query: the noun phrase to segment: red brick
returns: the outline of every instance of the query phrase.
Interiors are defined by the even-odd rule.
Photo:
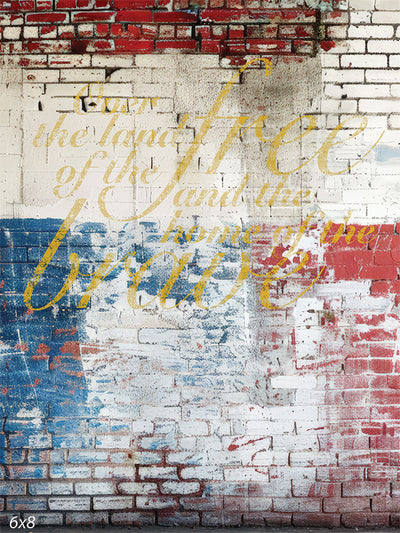
[[[291,526],[292,514],[288,513],[271,512],[269,513],[264,513],[264,517],[265,525],[269,527],[280,527]]]
[[[265,23],[272,23],[276,24],[280,22],[284,22],[288,21],[301,23],[306,22],[315,23],[315,11],[311,10],[299,10],[292,9],[278,10],[234,9],[220,9],[205,9],[201,14],[202,21],[215,22],[220,22],[243,21],[254,22],[259,21]]]
[[[387,374],[392,372],[393,370],[393,363],[392,359],[371,359],[369,362],[369,368],[371,372],[378,373],[382,373]]]
[[[35,4],[34,0],[17,0],[13,1],[13,0],[9,3],[11,4],[11,11],[34,11],[35,9]],[[3,5],[2,9],[3,9],[8,12],[7,6],[8,2],[4,2]]]
[[[391,481],[397,479],[397,468],[395,467],[374,466],[366,469],[366,476],[367,480],[376,481]]]
[[[374,252],[374,263],[378,265],[392,265],[397,263],[398,261],[394,260],[391,251],[380,251],[378,250]]]
[[[134,8],[153,8],[155,4],[155,0],[113,0],[113,4],[116,10],[122,10],[126,9],[128,10]]]
[[[55,0],[57,1],[56,6],[57,9],[73,9],[77,7],[76,4],[76,0]]]
[[[357,331],[351,334],[350,337],[351,342],[354,343],[368,341],[366,342],[387,341],[393,341],[397,339],[397,334],[395,330],[389,331],[382,328],[371,328],[366,331]]]
[[[104,51],[110,51],[114,50],[114,41],[110,40],[95,40],[90,43],[94,50],[99,52]]]
[[[109,26],[106,24],[97,24],[96,27],[96,32],[98,36],[103,37],[108,35],[109,30]]]
[[[255,53],[289,53],[291,50],[291,46],[290,42],[286,41],[278,40],[254,39],[246,39],[246,49],[250,54]]]
[[[400,376],[398,375],[394,375],[390,376],[387,376],[387,379],[388,387],[392,389],[400,389]]]
[[[115,46],[115,50],[118,52],[150,52],[153,50],[153,41],[149,40],[141,40],[119,39],[114,40]]]
[[[363,373],[367,372],[369,368],[368,361],[367,359],[353,358],[345,360],[345,373],[348,374],[356,374]]]
[[[375,357],[392,358],[395,352],[395,347],[386,347],[378,345],[371,344],[369,348],[370,353],[371,357]]]
[[[86,11],[82,12],[72,13],[72,22],[113,22],[115,14],[111,11]]]
[[[60,28],[58,28],[58,38],[61,39],[74,39],[75,35],[73,31],[68,31],[70,30],[64,31],[60,30]]]
[[[371,444],[371,449],[386,449],[390,450],[395,449],[400,449],[400,436],[380,435],[378,436],[370,436]]]
[[[375,406],[371,408],[372,416],[374,418],[389,419],[393,419],[400,420],[400,407],[396,406]]]
[[[156,48],[159,49],[166,49],[170,48],[172,49],[191,50],[195,50],[197,43],[195,40],[186,40],[188,41],[180,40],[176,40],[174,41],[160,41],[156,42]]]
[[[121,11],[117,13],[115,18],[116,22],[125,22],[144,23],[148,23],[153,21],[153,14],[151,10],[131,9],[132,10]]]
[[[352,481],[343,483],[343,497],[366,496],[371,497],[383,495],[389,492],[390,488],[389,484],[383,481],[364,481],[356,482]]]
[[[385,296],[390,293],[400,294],[400,281],[373,281],[371,288],[371,294],[377,296],[381,296],[379,295]]]
[[[343,513],[355,511],[363,511],[367,512],[370,511],[370,499],[367,497],[352,497],[350,498],[325,498],[323,502],[323,508],[324,512],[335,513]]]
[[[36,7],[37,11],[41,11],[52,10],[53,6],[52,0],[36,0]]]
[[[400,253],[400,235],[385,235],[379,234],[378,238],[370,243],[369,242],[369,247],[377,251],[391,251],[395,257],[398,257]]]
[[[228,34],[229,38],[230,39],[243,39],[244,37],[244,26],[240,25],[241,26],[229,26]]]
[[[283,25],[279,26],[279,33],[280,37],[289,38],[301,38],[312,37],[314,34],[314,30],[313,26],[309,25],[301,25],[295,24],[297,25]]]
[[[310,513],[293,513],[293,526],[298,527],[321,527],[336,528],[340,527],[340,514]]]
[[[381,391],[370,391],[370,400],[373,404],[377,403],[378,404],[400,404],[400,391],[394,390],[383,390]]]
[[[60,40],[32,40],[24,44],[24,46],[29,53],[67,53],[71,52],[71,42],[67,40]]]
[[[197,18],[196,14],[192,13],[175,12],[159,11],[155,11],[153,15],[154,17],[154,22],[159,23],[181,23],[196,22]]]
[[[371,527],[375,528],[380,527],[387,527],[389,524],[389,514],[383,513],[368,513],[356,512],[354,513],[346,513],[342,515],[342,523],[345,527],[349,528],[366,527]]]
[[[40,24],[50,24],[63,23],[67,21],[68,17],[66,13],[34,13],[26,15],[26,20],[27,24],[31,23]]]
[[[219,42],[219,41],[208,39],[203,39],[201,42],[201,51],[205,53],[220,53],[220,50],[221,46]]]

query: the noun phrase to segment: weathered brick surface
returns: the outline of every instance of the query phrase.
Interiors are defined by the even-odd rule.
[[[10,516],[35,516],[40,525],[125,525],[202,526],[399,527],[400,370],[397,338],[400,296],[398,206],[399,52],[398,5],[387,0],[354,0],[313,8],[301,2],[227,2],[155,4],[151,1],[41,2],[28,1],[2,3],[2,87],[1,160],[4,176],[0,246],[1,349],[0,520],[7,525]],[[283,195],[262,210],[254,201],[266,177],[265,160],[270,146],[249,130],[229,151],[213,174],[206,172],[229,128],[226,122],[214,127],[201,145],[185,186],[201,189],[216,186],[221,193],[240,187],[244,162],[252,180],[241,191],[247,205],[217,213],[211,202],[189,208],[166,230],[177,207],[171,204],[161,213],[127,225],[104,222],[94,201],[107,164],[98,158],[94,179],[79,190],[90,201],[65,237],[35,291],[34,305],[44,304],[58,292],[71,269],[70,253],[79,255],[80,279],[55,307],[31,313],[22,300],[26,285],[70,208],[70,198],[54,202],[55,170],[63,164],[83,168],[86,148],[64,148],[57,132],[48,147],[32,148],[32,135],[42,123],[53,124],[65,114],[61,129],[103,132],[114,115],[119,122],[107,142],[108,159],[117,158],[120,169],[129,154],[128,146],[110,146],[114,131],[135,127],[137,134],[153,127],[159,137],[138,142],[136,165],[160,166],[163,180],[178,165],[198,132],[200,120],[235,71],[235,65],[259,55],[273,59],[273,75],[265,80],[262,68],[247,69],[222,112],[255,118],[261,113],[271,117],[264,136],[271,139],[287,123],[305,113],[316,117],[319,129],[281,155],[281,164],[293,169],[308,161],[284,186],[293,191],[309,187],[312,197],[289,206]],[[166,302],[171,308],[193,288],[211,255],[221,250],[229,255],[211,286],[218,301],[226,295],[237,277],[242,252],[250,255],[253,272],[260,273],[276,264],[290,246],[282,234],[271,255],[272,236],[281,225],[299,228],[313,208],[323,210],[327,218],[310,221],[306,234],[309,262],[297,275],[275,281],[270,295],[277,309],[265,307],[259,298],[263,279],[256,276],[223,308],[201,310],[189,299],[176,309],[163,310],[158,301],[146,310],[133,310],[125,300],[131,273],[161,249],[161,238],[166,235],[167,251],[191,252],[187,229],[208,219],[231,224],[240,213],[240,237],[223,245],[198,243],[200,257],[190,260]],[[336,125],[359,113],[367,118],[368,126],[356,142],[339,147],[329,159],[329,172],[321,172],[313,155]],[[142,187],[109,197],[111,212],[124,218],[148,205],[161,190],[157,183],[142,183]],[[135,250],[136,260],[116,267],[82,310],[76,307],[107,252],[119,259]],[[140,303],[154,299],[167,278],[160,268],[141,280]],[[259,224],[263,236],[246,241],[245,230]],[[345,123],[345,134],[355,133],[360,121]],[[74,96],[81,90],[80,115],[73,111]],[[336,223],[326,229],[324,246],[319,239],[328,219]],[[385,129],[384,137],[365,159],[361,160]],[[300,299],[296,298],[318,275],[318,280]],[[170,144],[165,148],[159,138],[166,131]],[[104,94],[98,100],[94,91],[104,84]],[[195,55],[164,54],[170,49]],[[93,153],[96,143],[90,140],[86,153]],[[352,214],[345,228],[340,226],[350,210]]]
[[[175,51],[186,53],[216,53],[223,57],[233,58],[247,55],[262,54],[305,56],[316,54],[320,46],[324,49],[330,48],[336,39],[344,39],[346,35],[337,31],[337,16],[340,20],[344,3],[337,0],[318,2],[306,2],[294,0],[285,3],[256,0],[203,0],[199,3],[188,0],[176,0],[155,2],[151,0],[130,1],[122,0],[95,2],[72,0],[56,0],[46,3],[20,1],[0,2],[1,52],[2,56],[16,55],[15,61],[21,65],[37,65],[39,54],[98,54],[121,53],[134,54],[154,52]],[[327,20],[321,17],[320,9],[333,10]]]

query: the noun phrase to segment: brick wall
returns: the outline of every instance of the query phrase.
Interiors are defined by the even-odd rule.
[[[3,41],[1,53],[7,55],[34,55],[25,59],[30,65],[40,64],[41,56],[51,54],[142,53],[170,51],[213,53],[226,57],[241,57],[247,54],[315,55],[321,45],[325,49],[331,47],[336,38],[335,25],[342,15],[335,0],[327,2],[308,2],[292,0],[286,2],[253,0],[249,1],[235,1],[214,0],[197,2],[164,0],[156,1],[103,0],[95,1],[65,0],[49,1],[21,0],[2,3],[1,28]],[[25,60],[17,56],[12,60],[26,66]],[[321,15],[320,7],[330,11]]]
[[[259,4],[162,5],[125,3],[77,5],[35,1],[2,4],[1,136],[2,194],[0,246],[1,354],[0,508],[3,524],[13,516],[35,516],[38,525],[118,524],[204,526],[268,525],[374,527],[399,524],[399,364],[398,357],[399,251],[397,188],[399,102],[397,21],[400,4],[394,0],[353,0],[333,6],[326,2],[266,2]],[[213,172],[214,158],[233,122],[222,118],[205,135],[178,188],[215,189],[218,194],[242,190],[235,207],[204,202],[179,206],[171,194],[161,206],[138,221],[125,221],[155,201],[195,140],[205,115],[240,65],[261,55],[272,61],[272,73],[266,78],[264,62],[254,63],[238,78],[218,113],[222,116],[268,116],[262,129],[263,139],[273,139],[286,124],[304,114],[316,120],[315,131],[305,135],[310,119],[297,123],[300,140],[280,149],[280,170],[293,169],[283,187],[294,193],[303,188],[311,193],[295,206],[281,192],[270,206],[256,201],[264,184],[279,187],[280,178],[265,167],[272,143],[261,141],[253,127],[232,145]],[[79,257],[79,274],[72,288],[51,307],[38,311],[27,309],[23,294],[37,266],[72,207],[81,198],[87,199],[50,261],[32,296],[33,307],[41,307],[58,293],[71,269],[71,252]],[[97,200],[108,181],[103,175],[113,160],[112,172],[121,171],[133,145],[98,141],[113,118],[119,116],[112,132],[134,128],[134,165],[160,171],[156,180],[127,179],[107,196],[108,219]],[[280,262],[293,242],[276,228],[286,226],[297,229],[318,209],[326,215],[310,218],[300,247],[310,258],[298,273],[272,283],[269,303],[261,298],[264,278],[256,276]],[[226,254],[201,297],[205,306],[212,307],[230,293],[247,253],[253,273],[226,305],[204,310],[188,295],[217,253]],[[158,259],[140,280],[134,307],[134,272],[162,250],[189,258],[163,307],[158,296],[171,271],[172,257]],[[49,145],[33,139],[42,123],[49,134],[59,117],[66,131],[86,130],[91,139],[83,148],[60,144],[56,135]],[[81,171],[89,156],[101,147],[108,155],[99,157],[79,187],[55,173],[63,164]],[[346,121],[342,135],[357,135],[330,151],[325,172],[315,153],[338,124]],[[188,231],[193,226],[239,228],[240,238],[211,243]],[[107,254],[116,265],[88,299],[86,307],[78,306]],[[140,132],[151,129],[169,141],[137,141]],[[263,235],[245,242],[244,232],[258,224]],[[357,113],[367,117],[368,126],[359,134]],[[162,53],[167,47],[199,54]],[[296,269],[300,256],[294,256],[288,270]],[[104,99],[96,100],[101,82]],[[346,229],[340,227],[351,210]]]

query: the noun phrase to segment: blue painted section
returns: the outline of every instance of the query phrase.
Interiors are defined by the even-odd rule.
[[[399,159],[400,157],[400,148],[393,148],[395,147],[380,144],[376,147],[375,151],[376,155],[376,161],[379,162],[386,162],[395,159]]]
[[[0,411],[4,422],[0,436],[0,464],[21,464],[28,449],[31,469],[22,475],[30,479],[47,478],[46,469],[33,464],[45,462],[41,453],[50,449],[52,464],[62,465],[65,461],[64,449],[93,449],[103,438],[92,434],[110,431],[105,423],[96,419],[103,404],[97,397],[88,401],[89,393],[79,352],[79,343],[86,343],[86,309],[75,308],[91,280],[91,276],[80,276],[73,286],[77,291],[62,298],[55,307],[30,313],[23,301],[24,290],[36,267],[63,221],[25,219],[21,220],[2,220],[0,226]],[[226,256],[216,271],[203,296],[203,302],[212,304],[221,300],[229,291],[240,270],[240,253],[250,245],[219,244],[215,246],[187,243],[183,234],[179,245],[170,240],[165,244],[160,243],[161,234],[157,222],[127,223],[120,231],[111,233],[105,224],[97,223],[76,224],[64,239],[34,291],[32,305],[42,307],[60,291],[70,271],[69,255],[73,252],[79,254],[81,274],[93,274],[108,253],[113,252],[116,260],[136,251],[131,263],[133,275],[141,265],[162,250],[173,251],[179,259],[184,252],[193,251],[193,257],[171,291],[170,298],[182,299],[195,287],[192,276],[201,276],[216,252],[225,252]],[[183,386],[206,388],[210,387],[219,392],[224,390],[224,380],[216,375],[219,367],[229,359],[228,342],[241,342],[243,330],[238,324],[237,306],[243,309],[243,291],[222,308],[208,312],[193,306],[192,311],[193,330],[183,330],[164,338],[162,330],[158,330],[155,342],[164,347],[180,344],[187,347],[197,340],[214,345],[206,347],[192,369],[197,375],[184,375],[188,371],[186,361],[165,361],[170,370],[177,372],[177,383]],[[146,300],[151,300],[162,288],[171,273],[172,259],[167,257],[156,260],[140,282],[140,291],[146,293]],[[148,445],[150,450],[174,449],[175,439],[169,435],[155,439]],[[107,276],[106,284],[121,274],[126,277],[126,294],[131,282],[122,263]],[[131,418],[139,415],[139,405],[130,404],[121,408],[121,413],[129,412]],[[122,295],[111,292],[104,300],[105,305],[112,305]],[[115,422],[110,428],[111,432],[127,431],[128,427]],[[147,452],[147,456],[142,458],[143,464],[151,464],[160,461]],[[208,365],[215,356],[219,362],[206,368],[200,359],[205,357]],[[60,478],[64,474],[61,466],[52,468]],[[243,370],[240,363],[232,367],[232,371]],[[218,346],[226,345],[223,358]],[[203,402],[201,393],[192,403]],[[194,301],[191,295],[186,301]]]

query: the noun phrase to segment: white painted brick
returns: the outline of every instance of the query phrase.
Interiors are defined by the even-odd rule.
[[[133,509],[133,497],[114,496],[109,497],[93,497],[93,510],[101,510],[108,509],[106,510],[123,509]]]
[[[65,69],[66,68],[89,67],[91,63],[91,55],[75,55],[77,56],[66,54],[62,55],[54,54],[48,54],[48,63],[50,67],[61,68]]]
[[[80,82],[84,83],[93,82],[101,82],[105,81],[105,73],[104,69],[97,69],[61,69],[60,76],[60,80],[64,82]]]
[[[118,466],[112,465],[114,466],[98,466],[94,467],[94,472],[93,477],[98,479],[115,478],[126,478],[124,477],[134,478],[136,473],[136,468],[133,466]]]
[[[365,10],[370,11],[374,9],[375,5],[375,0],[349,0],[349,5],[350,9],[357,10]]]
[[[127,68],[131,67],[135,65],[135,57],[132,55],[121,55],[95,54],[92,58],[92,67],[115,68]]]
[[[359,111],[362,113],[387,113],[394,112],[392,113],[400,112],[400,100],[384,100],[360,99],[359,102]]]
[[[399,79],[399,71],[385,70],[369,70],[367,69],[365,73],[367,83],[397,83]]]
[[[277,498],[273,498],[273,504],[274,510],[278,512],[319,512],[321,509],[321,499],[303,498],[295,498],[289,499]]]
[[[32,83],[44,83],[53,82],[55,83],[59,81],[59,70],[39,70],[41,69],[29,70],[28,69],[23,71],[24,78],[27,82]]]
[[[389,56],[389,66],[392,68],[399,68],[400,66],[400,56],[398,55],[393,55]]]
[[[322,53],[320,57],[322,67],[325,68],[339,68],[339,57],[330,54],[324,53]]]
[[[24,39],[37,39],[38,37],[38,32],[39,28],[37,27],[31,26],[33,27],[25,26],[23,29],[23,35]]]
[[[382,98],[389,97],[390,93],[389,86],[385,85],[376,85],[370,84],[366,85],[358,84],[347,84],[340,90],[350,98]]]
[[[369,11],[353,11],[351,12],[350,13],[350,22],[352,25],[363,24],[370,24],[371,22],[372,13]]]
[[[103,449],[108,449],[106,448],[112,449],[116,448],[123,449],[130,447],[131,440],[130,436],[120,435],[103,435],[96,438],[96,448]]]
[[[379,53],[400,54],[400,41],[384,40],[369,40],[367,46],[368,52],[373,53]]]
[[[17,40],[20,38],[21,34],[21,28],[16,26],[15,27],[11,26],[9,27],[5,27],[3,31],[3,39],[12,40]]]
[[[165,418],[179,420],[181,417],[181,407],[161,407],[145,406],[141,406],[140,411],[142,417],[150,419]]]
[[[321,103],[321,112],[326,113],[349,113],[351,114],[356,113],[357,107],[357,102],[354,100],[349,100],[346,99],[342,100],[326,100]]]
[[[160,489],[163,494],[173,494],[184,495],[196,493],[200,490],[200,482],[175,482],[171,481],[169,482],[165,482],[161,484]]]
[[[388,63],[387,57],[384,55],[376,55],[372,56],[368,55],[360,55],[344,54],[341,58],[341,64],[343,68],[370,68],[368,69],[377,68],[385,68]]]
[[[185,466],[181,471],[181,475],[182,479],[189,479],[210,480],[214,480],[219,481],[223,479],[223,474],[221,468],[217,465],[212,466]]]
[[[392,26],[384,25],[375,25],[377,24],[366,25],[362,24],[357,26],[353,25],[349,27],[348,32],[348,36],[350,39],[357,38],[363,38],[367,39],[371,38],[388,39],[392,38],[394,34],[394,29]]]
[[[114,484],[110,482],[83,482],[81,483],[76,483],[75,488],[76,494],[84,495],[113,494],[114,490]]]
[[[138,509],[160,509],[177,507],[178,505],[177,501],[171,497],[159,496],[150,497],[138,496],[136,499],[136,505]]]
[[[372,13],[372,23],[375,24],[390,24],[392,25],[400,23],[400,13],[397,13],[393,11],[376,11]]]
[[[324,69],[322,76],[322,82],[345,83],[360,83],[364,82],[364,72],[360,70],[353,70],[343,71],[335,69]]]
[[[294,375],[292,376],[277,376],[271,378],[271,384],[272,388],[295,388],[308,389],[312,389],[316,387],[316,376],[302,376]]]
[[[376,0],[376,9],[381,10],[395,11],[399,11],[400,9],[400,0]]]
[[[195,421],[183,421],[178,423],[178,427],[180,432],[184,435],[208,435],[209,431],[207,423],[203,421],[193,420]]]
[[[138,494],[143,495],[154,494],[158,493],[158,485],[155,483],[145,483],[135,482],[137,483],[129,482],[121,482],[118,486],[118,490],[123,494],[130,494],[134,495]]]
[[[389,116],[389,127],[393,129],[400,129],[400,114],[397,115],[393,114]]]
[[[258,467],[248,467],[244,468],[224,468],[224,480],[232,482],[265,482],[269,480],[268,468]]]
[[[72,511],[89,510],[90,508],[90,497],[80,497],[82,496],[74,498],[49,498],[48,503],[50,510],[68,510]]]
[[[350,53],[357,53],[364,54],[366,51],[366,44],[365,40],[361,39],[352,39],[348,41],[347,42],[347,52]]]
[[[24,23],[24,18],[22,14],[18,16],[14,14],[12,15],[4,13],[0,22],[0,26],[21,25],[25,24]],[[13,17],[14,20],[11,20],[11,17]]]
[[[174,480],[177,479],[177,471],[176,467],[155,467],[149,466],[151,467],[139,466],[139,477],[144,480],[153,478],[170,479]]]

